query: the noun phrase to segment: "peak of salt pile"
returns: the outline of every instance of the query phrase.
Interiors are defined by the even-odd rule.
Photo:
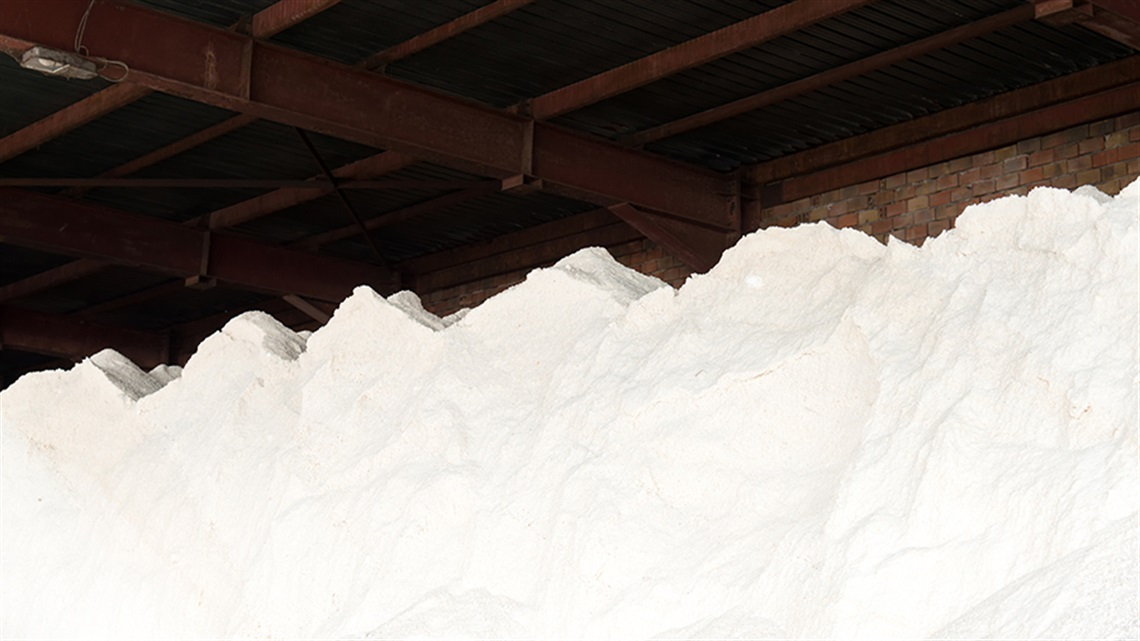
[[[0,635],[21,637],[522,638],[1135,638],[1138,633],[1138,413],[1140,378],[1140,181],[1116,196],[1046,189],[973,207],[958,219],[958,228],[917,248],[815,224],[748,235],[708,274],[693,277],[680,291],[621,267],[598,249],[575,254],[461,316],[438,320],[406,292],[386,299],[360,288],[307,341],[264,315],[243,315],[203,343],[183,371],[144,373],[109,351],[67,371],[28,375],[2,393],[3,512],[0,527]]]

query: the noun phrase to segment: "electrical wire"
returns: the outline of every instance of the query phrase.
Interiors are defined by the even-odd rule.
[[[95,72],[102,78],[113,83],[119,83],[126,79],[130,72],[129,66],[124,62],[90,55],[87,49],[82,43],[88,20],[93,9],[96,0],[90,0],[86,9],[80,20],[75,36],[74,43],[75,52],[96,61],[98,65]],[[113,66],[122,68],[122,74],[116,77],[112,77],[104,74],[104,70]]]
[[[110,60],[99,57],[93,57],[93,59],[102,64],[97,68],[97,72],[101,78],[113,83],[118,83],[124,81],[129,74],[130,70],[129,66],[124,62],[116,60]],[[113,66],[120,67],[123,73],[117,77],[111,77],[102,73],[106,68]]]
[[[86,27],[88,19],[94,6],[95,0],[90,0],[86,9],[80,20],[74,39],[74,51],[82,55],[87,55],[87,49],[81,43]]]

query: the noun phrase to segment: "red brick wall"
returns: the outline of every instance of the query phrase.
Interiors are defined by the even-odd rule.
[[[675,287],[680,287],[693,271],[678,258],[649,239],[642,239],[608,249],[618,262],[639,272],[657,277]]]
[[[1070,189],[1090,184],[1113,196],[1140,174],[1140,111],[1072,128],[1012,145],[820,194],[768,208],[755,218],[743,221],[746,232],[771,226],[791,226],[808,222],[825,221],[836,227],[856,227],[886,243],[888,234],[917,244],[950,228],[966,206],[1012,193],[1024,194],[1034,187],[1044,185]],[[679,259],[646,238],[608,248],[619,262],[641,272],[659,277],[674,286],[680,286],[691,272]],[[444,316],[464,307],[471,307],[524,279],[527,270],[481,280],[423,296],[426,309]]]
[[[439,290],[421,295],[422,304],[426,310],[442,317],[464,308],[474,307],[488,298],[522,281],[527,273],[523,272],[514,272],[480,280],[450,288]]]
[[[1090,184],[1113,196],[1140,174],[1140,111],[1123,116],[1083,125],[997,149],[870,181],[772,207],[762,212],[758,220],[745,220],[745,227],[749,231],[770,226],[790,226],[807,222],[825,221],[836,227],[855,227],[885,242],[888,234],[917,244],[952,227],[957,216],[969,205],[1014,193],[1023,195],[1036,186],[1050,186],[1070,189]]]

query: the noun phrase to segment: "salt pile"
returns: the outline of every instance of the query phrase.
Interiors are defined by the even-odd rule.
[[[262,314],[245,314],[203,343],[184,371],[143,372],[114,352],[100,353],[69,371],[28,375],[3,393],[0,599],[3,636],[126,638],[268,637],[273,638],[1136,638],[1140,633],[1140,439],[1140,180],[1112,199],[1094,190],[1039,190],[970,208],[952,230],[918,248],[817,224],[745,237],[709,274],[692,278],[679,292],[619,266],[600,250],[578,252],[459,318],[436,319],[405,293],[386,299],[360,288],[316,334],[301,337]]]

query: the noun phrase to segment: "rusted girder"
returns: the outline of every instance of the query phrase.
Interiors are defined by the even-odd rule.
[[[16,299],[66,283],[79,279],[102,270],[105,265],[102,261],[91,259],[80,259],[65,264],[8,284],[0,288],[0,303]],[[2,202],[0,204],[0,214],[3,214]]]
[[[333,310],[329,309],[322,309],[313,303],[295,295],[286,295],[281,298],[291,305],[322,325],[326,323],[330,320]]]
[[[1085,28],[1135,49],[1140,49],[1140,4],[1133,0],[1026,0],[1032,3],[1039,20],[1057,26],[1075,23]]]
[[[52,114],[39,121],[12,133],[0,140],[0,163],[8,160],[83,125],[144,97],[152,92],[150,88],[126,82],[111,86]],[[336,3],[341,0],[282,0],[253,15],[253,37],[266,38],[292,26]],[[0,20],[4,19],[11,8],[4,2],[0,7]],[[75,42],[68,44],[56,44],[56,48],[70,51]],[[74,30],[79,21],[78,15],[68,28]],[[10,48],[11,44],[0,41],[0,48]]]
[[[364,60],[357,66],[372,69],[413,54],[528,4],[534,0],[497,0],[492,3]],[[103,178],[125,176],[184,152],[252,123],[259,118],[248,114],[240,114],[229,119],[106,171],[98,176]],[[340,0],[282,0],[253,16],[252,32],[255,37],[266,38],[295,25],[316,13],[337,4]],[[80,187],[67,190],[64,195],[79,196],[88,189]]]
[[[4,162],[132,102],[150,93],[148,88],[127,84],[118,84],[76,102],[0,139],[0,162]],[[0,6],[0,16],[5,11]]]
[[[642,211],[626,202],[608,207],[616,216],[657,244],[681,259],[684,263],[698,272],[706,272],[718,262],[723,251],[739,239],[738,233],[712,229],[688,222],[655,215]]]
[[[527,104],[528,112],[537,120],[549,119],[601,101],[671,75],[700,65],[793,32],[868,4],[870,0],[798,0],[669,48],[532,99]]]
[[[290,207],[314,200],[331,191],[330,185],[326,190],[316,191],[310,189],[282,188],[227,206],[208,214],[208,225],[210,229],[219,229],[235,226]],[[337,178],[348,180],[361,180],[379,177],[407,167],[415,163],[414,159],[406,155],[393,152],[385,152],[339,167],[332,172]]]
[[[125,176],[173,157],[191,149],[241,128],[257,120],[256,118],[245,114],[240,114],[143,155],[101,173],[97,178],[116,178]],[[91,188],[85,187],[76,187],[65,190],[64,195],[78,197]]]
[[[379,69],[388,64],[415,54],[476,27],[530,4],[534,0],[495,0],[489,4],[465,14],[457,18],[371,56],[360,63],[362,67],[371,70]]]
[[[3,214],[0,218],[0,241],[75,255],[98,258],[121,264],[134,265],[183,277],[204,276],[241,288],[280,295],[294,294],[325,301],[339,302],[358,285],[367,284],[384,293],[393,290],[391,273],[379,267],[299,252],[235,237],[214,234],[207,231],[139,215],[129,214],[93,204],[9,188],[0,190]]]
[[[136,178],[0,178],[0,187],[74,187],[97,188],[162,188],[213,189],[281,189],[313,190],[325,193],[339,189],[361,190],[437,190],[468,188],[495,181],[481,180],[407,180],[375,179],[331,181],[326,176],[307,180],[290,179]]]
[[[256,13],[252,18],[251,31],[255,38],[267,39],[306,20],[311,17],[339,3],[342,0],[281,0]]]
[[[1105,10],[1116,14],[1134,23],[1140,24],[1140,4],[1133,0],[1091,0],[1093,4]]]
[[[407,220],[445,209],[478,197],[505,190],[516,184],[522,185],[522,176],[513,179],[496,181],[488,181],[484,184],[430,199],[404,208],[378,215],[363,222],[363,232],[367,234],[376,229],[401,223]],[[310,250],[357,235],[361,230],[355,225],[347,225],[297,241],[291,246]]]
[[[207,215],[205,221],[193,220],[194,224],[201,223],[213,230],[234,226],[289,207],[318,198],[332,188],[326,186],[320,190],[292,188],[282,188],[223,208]],[[105,262],[98,259],[84,258],[10,284],[0,288],[0,302],[15,299],[96,273],[106,266]],[[387,152],[351,163],[332,171],[336,176],[353,180],[382,175],[413,164],[415,160],[393,152]]]
[[[974,38],[1035,18],[1034,7],[1022,5],[998,14],[846,64],[701,112],[642,131],[622,139],[623,144],[634,146],[657,141],[730,118],[893,65]]]
[[[176,294],[187,288],[185,279],[178,278],[162,284],[86,307],[72,314],[80,318],[94,318],[102,314],[140,303],[156,299],[171,294]]]
[[[1094,0],[1092,4],[1091,19],[1080,22],[1082,26],[1131,47],[1135,50],[1140,50],[1140,4],[1134,0]]]
[[[728,181],[716,173],[674,164],[665,159],[621,148],[615,144],[575,135],[525,118],[480,106],[362,70],[260,42],[235,33],[179,19],[136,5],[97,1],[88,21],[85,41],[92,54],[125,62],[131,69],[131,82],[216,106],[383,148],[392,148],[459,168],[499,177],[517,174],[532,175],[553,186],[557,184],[705,223],[730,228],[737,204],[724,196]],[[0,14],[0,33],[5,35],[7,48],[38,44],[65,49],[74,37],[73,26],[89,4],[84,0],[59,0],[48,4],[32,0],[8,0]],[[581,169],[599,158],[621,167],[622,179]]]

